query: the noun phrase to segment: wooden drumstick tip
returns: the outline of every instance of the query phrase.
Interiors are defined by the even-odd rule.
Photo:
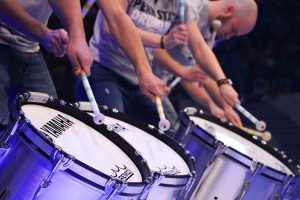
[[[271,133],[268,131],[266,131],[262,133],[262,139],[265,141],[270,141],[272,137]]]
[[[170,126],[170,124],[169,120],[165,119],[161,119],[159,122],[158,126],[160,127],[158,128],[162,130],[165,131],[169,130]]]
[[[104,115],[100,113],[100,114],[95,115],[93,118],[94,123],[98,125],[100,125],[104,122],[105,118],[105,116]]]
[[[266,128],[266,123],[263,121],[257,121],[255,125],[256,125],[256,129],[260,131],[264,131]]]

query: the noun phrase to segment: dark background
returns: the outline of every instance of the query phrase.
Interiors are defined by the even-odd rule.
[[[221,43],[214,50],[227,76],[233,80],[234,86],[239,93],[243,105],[258,118],[266,121],[269,130],[273,135],[270,145],[279,147],[298,160],[300,157],[300,109],[299,105],[300,101],[300,64],[299,60],[300,54],[300,44],[298,40],[300,33],[300,17],[299,13],[300,5],[300,0],[268,0],[270,1],[257,0],[259,11],[258,21],[256,26],[250,34]],[[48,65],[56,86],[59,98],[63,99],[70,102],[74,102],[74,85],[76,78],[73,74],[69,64],[66,58],[61,59],[53,58],[49,53],[44,52]],[[94,22],[98,8],[95,4],[84,20],[86,35],[88,41],[92,34]],[[178,111],[183,108],[179,105],[181,100],[188,98],[178,87],[171,96]],[[49,26],[53,28],[61,27],[54,15],[49,22]],[[242,117],[244,124],[250,128],[254,128],[251,123]]]

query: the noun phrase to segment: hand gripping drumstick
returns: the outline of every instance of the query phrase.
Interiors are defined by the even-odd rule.
[[[103,123],[105,118],[104,116],[100,111],[97,104],[93,93],[87,78],[85,73],[83,70],[81,73],[81,79],[85,90],[87,95],[93,111],[94,115],[93,120],[95,124],[99,125]]]
[[[156,96],[155,99],[155,101],[156,105],[160,120],[158,125],[159,129],[160,129],[164,131],[165,131],[169,130],[170,126],[170,124],[169,120],[166,119],[165,116],[162,104],[160,97]]]
[[[93,5],[94,4],[96,0],[88,0],[84,5],[82,8],[82,12],[81,10],[83,18],[85,18],[85,17],[90,10]]]
[[[256,125],[256,129],[260,131],[264,131],[266,127],[266,123],[264,121],[260,121],[256,118],[244,108],[239,104],[236,104],[234,107],[248,119]]]
[[[213,20],[212,24],[210,25],[213,27],[213,31],[211,35],[210,39],[208,43],[208,45],[212,50],[213,48],[215,41],[216,36],[218,31],[221,27],[222,26],[222,22],[219,20]],[[168,87],[171,89],[172,89],[180,82],[181,78],[179,77],[178,77],[172,81]],[[181,20],[181,14],[180,16],[180,22]],[[183,19],[184,17],[184,12],[183,14]]]
[[[244,127],[241,127],[239,128],[251,135],[253,135],[257,136],[261,138],[265,141],[267,141],[271,140],[272,136],[270,132],[268,131],[261,132],[254,130]]]

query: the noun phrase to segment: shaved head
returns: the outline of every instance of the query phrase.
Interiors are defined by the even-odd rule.
[[[248,30],[246,30],[244,34],[245,34],[251,31],[254,27],[256,23],[258,14],[258,8],[256,2],[253,0],[224,0],[230,2],[235,6],[235,10],[233,14],[233,17],[235,17],[241,21],[247,23],[249,27],[248,26]]]
[[[258,14],[258,9],[257,5],[254,0],[219,0],[217,1],[212,1],[217,3],[218,2],[220,6],[219,13],[219,15],[216,11],[217,19],[221,20],[222,24],[222,26],[219,31],[219,35],[224,39],[230,39],[231,37],[244,35],[250,32],[254,27],[256,23]]]

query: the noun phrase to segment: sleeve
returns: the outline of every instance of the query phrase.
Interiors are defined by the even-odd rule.
[[[194,21],[198,21],[200,17],[200,13],[203,12],[205,12],[205,6],[206,2],[208,5],[208,2],[204,0],[185,0],[185,23],[189,24],[190,22]]]

